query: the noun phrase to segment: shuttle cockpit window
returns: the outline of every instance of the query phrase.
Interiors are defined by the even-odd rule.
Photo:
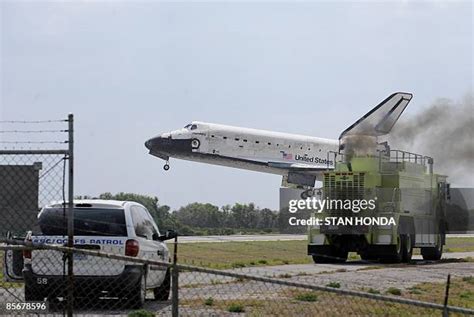
[[[187,124],[184,128],[189,130],[193,130],[197,129],[197,125],[195,124],[189,123],[191,124]]]

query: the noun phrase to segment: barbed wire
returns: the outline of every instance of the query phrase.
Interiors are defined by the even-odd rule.
[[[58,119],[56,120],[0,120],[0,123],[15,124],[19,123],[20,124],[31,124],[48,123],[67,122],[68,122],[68,119]]]
[[[0,133],[57,133],[61,132],[61,133],[65,132],[69,132],[69,130],[65,129],[67,130],[0,130]]]
[[[63,144],[68,143],[68,141],[0,141],[0,144]]]

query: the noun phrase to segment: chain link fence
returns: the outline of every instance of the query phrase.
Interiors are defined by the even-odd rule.
[[[76,262],[87,261],[87,266],[76,265],[77,269],[74,273],[74,314],[97,315],[120,314],[124,315],[199,316],[343,316],[351,315],[362,316],[458,316],[474,314],[474,310],[465,308],[394,296],[390,296],[339,288],[335,285],[319,285],[282,277],[267,277],[255,274],[245,274],[235,270],[218,270],[127,256],[87,249],[73,248],[43,244],[39,245],[11,240],[4,240],[5,244],[0,249],[36,253],[42,256],[33,257],[35,278],[33,281],[27,271],[31,268],[31,264],[27,264],[23,283],[2,284],[0,298],[3,303],[23,303],[28,300],[33,303],[48,303],[42,308],[29,310],[38,313],[64,314],[66,310],[66,297],[68,285],[66,279],[64,254],[73,253]],[[153,276],[162,276],[155,288],[146,283],[154,283]]]
[[[401,296],[394,291],[390,294],[382,293],[376,289],[360,287],[360,280],[370,278],[378,284],[376,274],[359,270],[348,264],[328,275],[324,264],[308,264],[308,268],[321,267],[317,274],[308,273],[303,269],[292,275],[283,267],[292,256],[306,251],[293,248],[276,247],[271,257],[283,259],[280,266],[267,266],[278,262],[270,257],[262,258],[258,245],[243,242],[243,248],[234,250],[224,242],[213,249],[199,244],[178,245],[178,238],[165,246],[166,235],[156,235],[146,213],[137,218],[141,211],[131,212],[130,218],[115,201],[98,208],[89,202],[76,204],[77,212],[72,213],[71,205],[73,194],[72,116],[67,120],[35,121],[2,121],[0,128],[0,144],[5,145],[0,151],[0,315],[29,314],[68,315],[197,316],[444,316],[473,315],[474,310],[455,301],[444,301],[446,289],[443,285],[430,297],[417,297],[415,290],[407,296]],[[452,283],[474,284],[474,270],[471,263],[465,263],[463,277],[456,276]],[[351,287],[339,282],[336,277],[349,271],[355,272]],[[247,268],[238,263],[243,256],[256,258]],[[392,280],[403,277],[403,268],[394,266]],[[48,205],[48,213],[43,210],[44,222],[38,216],[38,211]],[[217,261],[208,257],[212,253],[221,255]],[[459,296],[474,296],[468,289]],[[130,239],[128,230],[133,230],[137,235]],[[439,270],[439,275],[444,278],[448,272]],[[195,252],[193,256],[188,253],[192,248]],[[93,208],[93,212],[80,213]],[[71,235],[72,223],[75,234]],[[10,129],[9,125],[20,125]]]
[[[73,116],[69,115],[68,119],[50,120],[16,121],[0,121],[0,239],[23,242],[29,232],[40,233],[37,216],[40,209],[51,202],[56,202],[64,206],[64,216],[66,216],[66,202],[72,198],[73,190],[72,186],[73,176],[72,164],[73,156],[72,146],[73,142]],[[0,254],[2,261],[0,265],[0,302],[11,304],[25,303],[26,301],[37,300],[38,296],[25,286],[23,272],[29,257],[31,257],[31,251],[24,251],[16,247],[11,248],[1,243]],[[5,313],[15,313],[12,311],[1,311]]]
[[[69,119],[61,120],[29,121],[0,121],[0,214],[2,218],[0,225],[0,236],[4,237],[8,235],[24,235],[27,230],[38,231],[36,216],[41,207],[53,201],[67,201],[67,182],[72,176],[67,168],[67,163],[73,157],[68,146],[72,136],[72,115]]]

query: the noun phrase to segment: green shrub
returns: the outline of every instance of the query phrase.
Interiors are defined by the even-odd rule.
[[[142,309],[131,312],[131,313],[128,314],[128,317],[154,317],[155,315],[155,314],[149,311]]]
[[[258,263],[261,264],[267,264],[268,263],[267,260],[258,260]]]
[[[376,289],[372,288],[370,288],[366,291],[369,293],[374,294],[380,294],[380,291]]]
[[[336,288],[340,288],[340,286],[341,286],[339,282],[331,282],[326,285],[327,287]]]
[[[419,288],[416,286],[412,286],[414,287],[409,288],[409,293],[412,294],[422,294],[423,291]]]
[[[233,264],[232,262],[232,267],[235,268],[241,268],[246,267],[246,264],[242,262],[234,262]]]
[[[460,294],[460,298],[467,299],[471,298],[472,296],[474,299],[474,293],[470,291],[465,291],[467,292],[464,292]]]
[[[467,276],[465,277],[464,278],[463,276],[462,281],[472,284],[474,284],[474,276]]]
[[[233,303],[228,306],[228,310],[229,312],[240,313],[245,312],[244,306],[240,304],[234,303]]]
[[[301,301],[312,302],[317,301],[317,295],[311,292],[304,292],[306,293],[301,293],[296,295],[294,298],[297,300]]]
[[[214,299],[211,297],[210,297],[206,299],[204,303],[206,306],[213,306],[214,302]]]
[[[387,289],[387,292],[388,294],[400,296],[402,293],[401,289],[393,287],[391,287]]]

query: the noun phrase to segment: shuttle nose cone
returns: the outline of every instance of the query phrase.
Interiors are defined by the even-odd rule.
[[[191,152],[192,148],[191,143],[191,139],[173,139],[170,133],[164,133],[160,135],[150,139],[145,142],[145,146],[149,151],[150,154],[160,157],[167,157],[173,154],[186,153]]]
[[[150,139],[145,142],[145,147],[151,152],[156,152],[169,151],[173,144],[173,139],[172,141],[171,136],[168,132],[158,136]]]
[[[160,136],[149,139],[145,142],[145,146],[148,150],[152,151],[153,150],[159,150],[162,145],[162,137]]]
[[[162,136],[158,136],[150,139],[145,142],[145,146],[149,151],[150,154],[156,156],[165,160],[168,160],[171,150],[171,140],[168,138],[163,138]]]
[[[145,147],[149,150],[151,149],[152,141],[152,139],[150,139],[145,142]]]

